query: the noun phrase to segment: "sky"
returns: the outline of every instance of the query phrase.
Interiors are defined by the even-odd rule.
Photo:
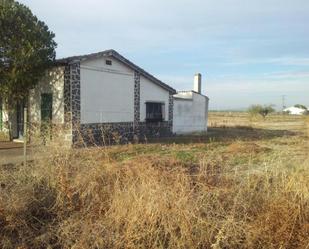
[[[114,49],[156,77],[178,90],[191,90],[193,86],[193,77],[195,73],[203,74],[202,92],[210,97],[210,110],[244,109],[253,104],[273,104],[281,110],[283,94],[287,106],[299,104],[309,105],[309,0],[303,0],[113,0],[20,0],[20,2],[28,6],[39,19],[45,22],[56,35],[55,39],[58,44],[57,51],[57,58],[102,51],[108,49]]]

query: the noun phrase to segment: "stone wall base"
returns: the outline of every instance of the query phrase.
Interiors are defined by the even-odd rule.
[[[100,146],[116,144],[125,144],[131,142],[140,142],[147,141],[147,138],[160,137],[167,137],[172,135],[172,127],[169,121],[165,121],[158,123],[153,123],[139,122],[137,125],[132,122],[107,123],[101,124],[82,124],[78,127],[73,129],[73,145],[76,147],[80,147],[92,145],[96,145]]]
[[[37,144],[50,145],[61,146],[70,147],[72,144],[72,130],[70,125],[60,124],[53,124],[49,126],[44,128],[40,123],[31,123],[28,129],[29,142],[32,144]]]
[[[140,122],[137,129],[136,133],[137,133],[140,139],[145,138],[164,137],[168,137],[172,135],[172,125],[167,121],[163,121],[165,122],[156,123],[152,123]]]

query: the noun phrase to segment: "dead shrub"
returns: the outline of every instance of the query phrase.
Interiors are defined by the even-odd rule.
[[[173,151],[178,148],[171,144],[173,152],[164,156],[142,155],[140,146],[129,145],[125,147],[95,148],[80,150],[52,151],[52,156],[48,159],[43,158],[25,168],[21,167],[10,170],[0,168],[0,182],[3,183],[0,193],[0,248],[7,248],[124,248],[275,248],[305,248],[309,243],[308,229],[309,219],[309,186],[308,161],[296,168],[286,167],[284,159],[267,157],[264,163],[270,166],[253,171],[237,170],[230,165],[229,158],[217,152],[217,147],[213,152],[207,151],[199,161],[189,165],[189,159],[182,163],[181,158]],[[246,151],[243,153],[259,153],[264,151],[263,147],[253,144],[233,144],[233,151]],[[132,160],[117,160],[116,152],[137,156]],[[148,147],[156,152],[155,147]]]

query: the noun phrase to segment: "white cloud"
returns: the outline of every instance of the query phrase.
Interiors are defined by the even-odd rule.
[[[301,103],[309,106],[309,71],[292,71],[290,72],[273,72],[268,74],[251,76],[239,75],[230,75],[226,77],[218,77],[213,79],[205,77],[202,83],[202,89],[203,93],[210,97],[210,105],[211,109],[222,109],[245,108],[251,104],[275,104],[279,109],[281,105],[281,95],[287,95],[287,104],[292,105],[297,103]],[[193,86],[193,76],[181,76],[177,75],[173,76],[169,75],[159,75],[159,78],[172,85],[178,90],[190,90]]]
[[[211,105],[222,106],[246,106],[252,102],[271,102],[282,94],[288,95],[292,102],[309,102],[309,49],[308,44],[309,0],[188,0],[90,0],[86,1],[82,0],[20,0],[25,4],[56,33],[56,40],[58,44],[57,52],[59,57],[88,53],[113,48],[127,56],[142,67],[146,66],[149,71],[179,90],[192,88],[194,70],[207,71],[203,82],[204,90],[211,98]]]
[[[309,66],[309,57],[277,57],[269,58],[265,57],[267,58],[239,58],[232,60],[234,61],[225,62],[222,64],[229,65],[237,65],[256,64],[271,64],[276,65],[295,66]]]
[[[177,47],[181,49],[196,45],[200,46],[209,45],[213,42],[218,43],[222,41],[230,42],[234,39],[252,41],[281,36],[282,32],[291,34],[297,31],[302,32],[306,27],[306,19],[298,20],[297,16],[306,16],[309,9],[309,1],[305,0],[257,0],[244,1],[240,0],[159,0],[154,1],[148,0],[90,0],[86,1],[78,0],[55,0],[51,1],[35,0],[22,0],[22,2],[29,6],[39,18],[45,21],[56,34],[59,45],[58,51],[61,57],[68,54],[73,42],[75,53],[85,53],[91,50],[101,50],[112,47],[127,50],[163,49],[167,47]],[[234,53],[242,53],[234,47]],[[226,50],[226,45],[220,48]],[[217,50],[218,55],[222,52]]]
[[[289,74],[283,73],[275,73],[272,75],[261,77],[249,78],[241,77],[234,79],[234,78],[209,81],[206,85],[206,93],[211,97],[211,105],[214,109],[221,108],[243,108],[249,105],[258,103],[263,104],[274,104],[280,107],[281,105],[281,95],[287,95],[287,104],[292,105],[298,103],[302,103],[308,106],[309,104],[309,72],[298,73],[293,73]]]

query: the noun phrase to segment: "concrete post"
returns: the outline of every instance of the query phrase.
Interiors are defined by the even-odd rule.
[[[23,138],[24,142],[23,149],[23,166],[26,166],[27,162],[27,108],[24,108],[24,117],[23,134]]]

